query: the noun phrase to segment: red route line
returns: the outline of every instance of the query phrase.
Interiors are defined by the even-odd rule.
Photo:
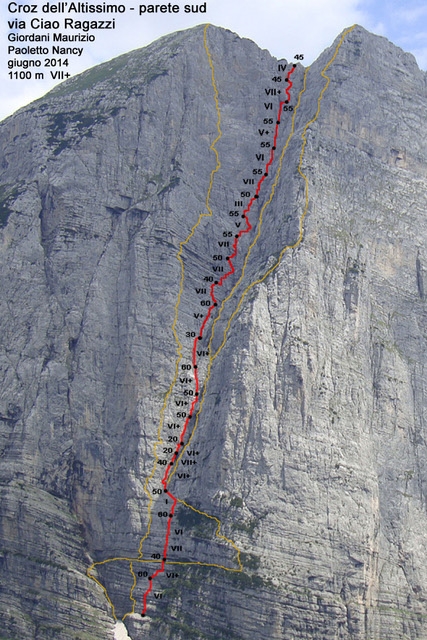
[[[274,159],[282,109],[291,99],[290,90],[293,84],[290,78],[296,67],[294,64],[287,75],[287,85],[285,91],[287,100],[280,102],[278,112],[272,148],[270,152],[270,157],[265,167],[264,174],[258,182],[254,196],[249,201],[242,214],[247,226],[236,235],[232,246],[234,251],[225,259],[229,261],[230,270],[210,286],[210,295],[213,305],[209,309],[201,326],[199,334],[194,341],[192,352],[192,362],[194,371],[195,387],[195,396],[191,404],[190,410],[182,429],[179,442],[161,481],[165,493],[171,498],[173,503],[169,513],[162,559],[160,567],[148,578],[149,586],[143,596],[143,607],[141,615],[145,616],[147,608],[147,599],[153,588],[153,581],[157,576],[165,571],[171,526],[178,499],[167,490],[168,477],[178,456],[180,450],[184,444],[184,437],[198,401],[199,391],[199,382],[197,362],[197,344],[203,337],[203,333],[214,308],[218,304],[214,293],[215,287],[220,287],[228,277],[236,271],[231,260],[237,256],[237,248],[240,237],[252,230],[247,214],[249,213],[254,202],[258,198],[262,183],[268,175],[268,171]]]

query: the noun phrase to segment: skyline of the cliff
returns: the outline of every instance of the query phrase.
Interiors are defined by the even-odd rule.
[[[360,24],[370,32],[386,37],[404,50],[413,52],[421,69],[427,69],[427,46],[425,32],[427,17],[426,7],[417,0],[407,0],[404,7],[396,0],[378,3],[373,3],[367,0],[346,0],[338,3],[334,0],[305,0],[304,4],[288,1],[278,4],[272,0],[265,0],[261,10],[256,0],[227,2],[223,0],[209,0],[206,14],[155,14],[136,20],[137,5],[133,13],[129,11],[120,20],[115,31],[97,33],[95,42],[89,45],[85,44],[83,54],[73,59],[71,71],[74,75],[131,50],[146,46],[162,36],[206,22],[224,27],[252,40],[278,58],[290,58],[297,52],[305,53],[307,64],[312,63],[335,36],[345,28],[354,23]],[[40,97],[58,83],[47,76],[43,79],[12,83],[6,72],[0,80],[0,119],[7,117],[19,108]],[[5,4],[0,6],[1,23],[5,26],[17,16],[25,18],[27,14],[8,12]],[[5,51],[11,43],[6,40],[6,28],[0,31],[0,40]],[[37,34],[48,33],[43,29],[37,29]],[[44,0],[36,0],[36,5],[41,6]],[[129,7],[133,4],[126,2],[124,6]],[[43,14],[48,19],[50,14]]]
[[[286,640],[424,640],[427,628],[427,568],[424,562],[427,521],[427,319],[425,285],[427,270],[427,142],[424,134],[427,105],[426,74],[418,69],[413,56],[357,25],[342,32],[308,69],[297,61],[277,61],[269,52],[225,29],[206,25],[178,32],[77,76],[0,124],[0,267],[3,273],[0,306],[0,517],[2,589],[0,600],[3,634],[22,640],[113,640],[115,622],[122,619],[132,640]]]

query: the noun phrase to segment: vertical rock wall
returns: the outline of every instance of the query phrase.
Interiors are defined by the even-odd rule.
[[[243,290],[275,264],[283,247],[296,243],[307,188],[298,169],[304,133],[307,142],[300,168],[308,180],[308,206],[302,243],[287,252],[270,276],[249,290],[231,323],[224,346],[215,359],[193,443],[199,457],[188,481],[172,480],[174,494],[200,510],[221,518],[223,534],[241,549],[242,573],[204,566],[181,566],[177,580],[158,579],[162,600],[151,602],[147,619],[141,619],[138,606],[125,620],[131,639],[290,639],[420,639],[427,636],[425,547],[426,513],[425,341],[426,201],[427,148],[423,134],[427,102],[426,79],[410,55],[357,26],[345,39],[327,73],[330,82],[312,125],[326,79],[321,75],[339,40],[310,68],[275,191],[240,285],[226,306],[212,347],[216,349]],[[132,574],[126,560],[97,566],[98,585],[85,574],[90,564],[112,558],[135,558],[148,523],[145,478],[150,474],[161,408],[172,380],[177,350],[172,328],[181,275],[176,254],[207,205],[207,192],[216,161],[211,146],[217,134],[217,111],[202,27],[170,36],[73,79],[1,124],[1,261],[2,265],[0,387],[2,590],[0,597],[3,636],[23,640],[113,638],[114,618],[131,610]],[[195,292],[202,274],[207,273],[228,213],[256,164],[268,86],[279,64],[267,52],[225,30],[208,27],[207,42],[214,66],[222,135],[215,146],[222,166],[214,175],[209,203],[213,216],[200,224],[183,254],[185,277],[176,329],[180,337],[193,327]],[[181,505],[177,518],[186,532],[183,555],[237,567],[234,548],[215,538],[215,526]],[[271,189],[278,166],[278,154],[252,214],[255,224]],[[299,64],[293,76],[292,106],[303,86],[304,70]],[[280,128],[279,152],[291,131],[291,114]],[[251,238],[244,238],[236,267],[241,269]],[[146,553],[162,541],[154,528]],[[144,589],[138,580],[135,597]]]

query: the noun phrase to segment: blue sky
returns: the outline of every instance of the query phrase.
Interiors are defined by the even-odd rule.
[[[167,14],[138,16],[139,0],[109,0],[109,2],[122,3],[128,9],[134,5],[135,10],[117,18],[116,31],[98,32],[95,43],[84,43],[84,51],[81,57],[73,59],[70,66],[73,75],[122,53],[148,44],[162,35],[207,21],[228,28],[244,37],[249,37],[277,57],[291,59],[296,52],[305,53],[305,63],[309,64],[328,46],[343,29],[356,23],[377,34],[384,36],[405,50],[414,54],[421,68],[427,70],[427,2],[419,0],[292,0],[207,0],[207,14],[185,15],[182,8],[189,0],[173,0],[182,10],[179,14]],[[8,10],[9,0],[2,0],[0,8],[0,39],[3,63],[0,74],[0,119],[6,117],[22,106],[41,96],[58,83],[57,81],[23,80],[9,79],[7,65],[8,31],[8,20],[13,17]],[[39,9],[47,0],[35,0]],[[38,14],[43,17],[52,19],[58,16]],[[101,0],[92,0],[93,5]],[[29,29],[20,33],[31,33]],[[23,5],[27,0],[19,0]]]
[[[383,35],[403,49],[414,54],[420,67],[427,71],[427,3],[419,0],[386,0],[382,2],[371,0],[365,0],[359,3],[362,11],[366,14],[366,19],[368,23],[368,28],[378,34]]]

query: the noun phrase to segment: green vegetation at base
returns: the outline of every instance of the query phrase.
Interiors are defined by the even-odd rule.
[[[191,534],[199,538],[210,539],[214,537],[217,526],[216,522],[186,507],[183,507],[178,509],[177,517],[179,524],[189,530],[191,530]]]
[[[94,623],[94,633],[96,633],[96,635],[89,634],[88,636],[87,632],[83,633],[74,632],[75,634],[72,639],[73,640],[99,640],[99,635],[97,632],[97,628]]]
[[[54,638],[64,629],[61,627],[56,625],[44,624],[39,624],[37,627],[37,632],[39,633],[43,633],[43,638]]]
[[[237,521],[232,524],[232,529],[245,532],[252,536],[254,532],[256,527],[259,523],[259,519],[255,518],[245,521]]]
[[[258,555],[247,553],[241,552],[240,554],[240,558],[242,563],[244,567],[245,568],[254,570],[254,571],[258,569],[260,565],[260,559]]]
[[[198,628],[188,625],[184,620],[188,619],[185,615],[178,612],[174,617],[165,619],[156,623],[156,628],[161,629],[163,625],[169,630],[173,630],[177,634],[181,632],[183,633],[182,638],[186,640],[242,640],[241,637],[234,634],[228,629],[227,630],[217,627],[211,628],[212,634]]]
[[[275,585],[269,579],[265,579],[258,575],[250,575],[244,572],[229,573],[228,577],[233,586],[238,589],[244,591],[250,589],[257,590],[261,588],[276,589]]]

